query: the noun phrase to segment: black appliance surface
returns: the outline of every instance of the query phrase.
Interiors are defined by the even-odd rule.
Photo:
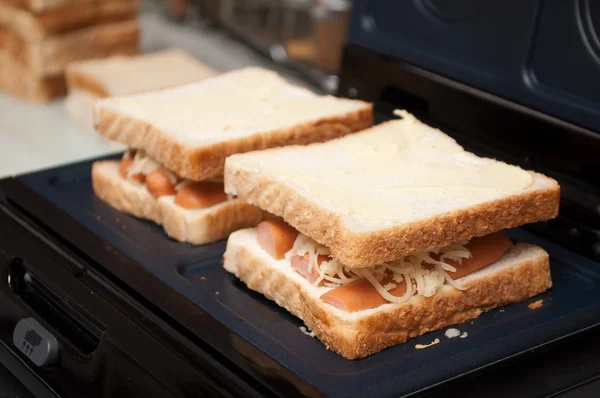
[[[93,196],[89,161],[0,181],[0,212],[40,238],[39,249],[27,238],[0,235],[0,287],[6,298],[17,300],[5,286],[6,263],[17,255],[28,265],[42,269],[44,258],[55,264],[73,256],[81,259],[71,274],[80,279],[94,275],[124,294],[112,319],[103,315],[109,308],[95,302],[91,317],[103,320],[81,339],[67,329],[55,330],[50,319],[46,325],[59,336],[79,340],[80,360],[102,354],[106,364],[99,368],[113,379],[128,373],[108,370],[116,363],[108,359],[138,350],[133,373],[145,366],[154,377],[145,380],[148,391],[156,383],[175,395],[186,395],[200,384],[186,384],[196,374],[187,367],[173,369],[177,361],[169,362],[168,351],[201,369],[205,379],[216,381],[211,391],[226,392],[228,385],[244,386],[246,394],[276,395],[395,396],[420,392],[428,394],[480,372],[493,375],[502,366],[526,367],[525,354],[541,351],[595,328],[600,321],[600,184],[597,177],[600,166],[600,123],[595,100],[597,80],[582,81],[594,67],[587,57],[596,53],[568,43],[567,35],[558,38],[561,24],[570,25],[572,12],[586,14],[582,37],[588,38],[597,11],[589,1],[544,2],[538,1],[511,2],[483,9],[474,1],[440,2],[435,0],[387,1],[356,1],[340,79],[340,93],[374,102],[377,114],[389,119],[394,108],[404,108],[455,137],[469,149],[549,174],[562,184],[561,216],[555,221],[509,231],[514,238],[539,244],[550,253],[554,286],[549,292],[528,301],[487,312],[477,319],[455,327],[469,336],[447,340],[442,329],[357,361],[347,361],[300,331],[301,322],[260,295],[252,292],[220,267],[225,242],[196,247],[169,240],[158,226],[117,212]],[[536,384],[531,396],[550,395],[600,375],[599,363],[583,354],[578,357],[586,380],[564,379],[570,369],[559,369],[547,375],[550,381]],[[121,328],[124,334],[140,333],[138,338],[122,339],[120,344],[102,345],[110,324],[123,325],[134,319],[130,329]],[[45,382],[56,381],[56,367],[76,363],[66,350],[55,367],[45,370]],[[0,352],[9,346],[6,333],[17,320],[9,317],[0,321]],[[552,63],[549,44],[568,48],[571,56]],[[71,301],[85,303],[92,299],[73,284]],[[42,245],[55,246],[63,253],[53,258]],[[414,345],[431,343],[437,337],[441,343],[418,351]],[[532,311],[527,304],[543,298],[543,307]],[[18,253],[7,242],[23,242]],[[541,85],[530,85],[531,76],[538,76]],[[143,332],[160,336],[145,341]],[[153,360],[155,350],[162,353],[160,362]],[[149,343],[158,340],[166,349]],[[128,306],[140,307],[135,315]],[[554,31],[546,28],[554,20]],[[98,377],[87,375],[98,384]]]
[[[492,0],[483,2],[475,0],[414,0],[410,1],[358,0],[354,2],[349,41],[376,52],[401,59],[414,65],[568,121],[597,131],[600,124],[600,80],[598,76],[600,69],[600,3],[590,0],[545,1],[541,0]]]
[[[85,162],[23,176],[9,183],[14,192],[34,191],[25,197],[9,193],[8,198],[13,205],[29,201],[23,209],[61,235],[61,226],[53,222],[43,207],[33,205],[44,198],[52,207],[56,221],[64,226],[74,222],[86,229],[66,237],[88,256],[97,258],[99,247],[116,254],[112,262],[100,264],[121,279],[120,271],[129,264],[123,258],[130,259],[188,300],[187,311],[194,314],[194,306],[211,317],[192,330],[200,339],[205,340],[236,363],[250,363],[264,372],[254,376],[269,386],[268,374],[272,373],[284,378],[289,377],[285,370],[298,377],[290,380],[296,387],[308,393],[321,392],[328,395],[359,396],[372,395],[391,396],[418,391],[538,347],[595,325],[600,318],[600,264],[522,230],[510,231],[514,238],[539,244],[551,253],[554,286],[551,291],[531,300],[486,313],[476,320],[457,327],[469,337],[450,340],[444,337],[444,330],[430,333],[362,360],[348,361],[324,348],[320,342],[303,334],[299,329],[301,322],[261,296],[250,291],[222,269],[220,260],[225,243],[194,247],[168,240],[158,226],[119,213],[103,203],[93,195],[90,178],[90,162]],[[148,300],[171,315],[165,294],[169,291],[165,288],[151,291],[140,291]],[[212,328],[215,319],[227,328],[227,338],[215,339],[207,329]],[[415,345],[428,343],[439,337],[441,343],[428,349],[416,350]],[[544,299],[543,308],[530,310],[527,304],[538,299]],[[262,358],[253,358],[256,350],[267,354]],[[134,289],[143,289],[139,284],[129,282]]]

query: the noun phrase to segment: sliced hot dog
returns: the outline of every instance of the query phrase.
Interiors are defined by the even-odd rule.
[[[119,173],[122,178],[127,179],[128,177],[128,169],[132,166],[134,162],[133,159],[123,159],[120,161],[119,168]],[[145,179],[144,175],[140,173],[135,174],[131,176],[132,179],[141,183],[144,183]]]
[[[301,274],[312,284],[319,278],[319,274],[316,269],[316,267],[312,267],[310,272],[308,268],[309,262],[309,256],[310,255],[306,254],[302,256],[296,255],[291,258],[291,267]],[[317,260],[318,266],[322,263],[330,260],[330,257],[326,255],[318,255]],[[318,286],[322,286],[325,281],[321,281]]]
[[[368,280],[364,279],[359,279],[348,284],[332,290],[319,297],[324,301],[337,307],[346,312],[354,312],[377,307],[388,302],[378,292]],[[395,296],[402,296],[406,291],[406,285],[404,280],[388,292]]]
[[[183,186],[178,191],[175,199],[175,203],[180,206],[187,209],[199,209],[209,207],[225,201],[227,200],[227,195],[224,191],[224,186],[222,183],[212,182],[194,182]]]
[[[456,272],[448,272],[452,279],[457,279],[472,273],[499,260],[504,254],[513,244],[511,240],[506,235],[501,232],[497,232],[483,237],[474,238],[464,246],[473,254],[470,258],[462,260],[460,264],[456,261],[445,258],[444,262],[456,268]]]
[[[457,269],[457,272],[449,272],[450,276],[455,279],[465,276],[485,267],[499,260],[512,245],[510,239],[500,232],[479,238],[472,239],[465,247],[471,251],[472,257],[468,259],[463,259],[462,264],[448,259],[443,260]],[[322,300],[343,310],[349,312],[354,312],[377,307],[388,302],[377,291],[373,285],[365,279],[361,279],[330,291],[321,296]],[[404,281],[395,288],[389,291],[393,296],[402,296],[406,290],[406,285]]]
[[[277,260],[283,259],[285,255],[292,247],[299,233],[298,231],[283,221],[278,219],[274,219],[261,222],[258,226],[258,241],[261,247],[270,255]]]
[[[147,188],[153,196],[158,197],[169,195],[175,195],[176,193],[175,189],[169,177],[165,171],[159,168],[157,168],[146,176],[146,184]]]

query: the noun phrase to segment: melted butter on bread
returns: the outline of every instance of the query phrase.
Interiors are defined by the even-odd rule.
[[[402,113],[403,119],[385,123],[367,131],[322,144],[285,150],[272,151],[252,157],[251,163],[264,174],[276,173],[277,178],[300,192],[304,192],[318,198],[321,203],[340,216],[347,215],[384,224],[396,224],[426,219],[434,215],[498,199],[523,192],[534,184],[533,175],[521,168],[491,159],[481,158],[464,150],[454,139],[419,121],[408,113]],[[316,160],[307,163],[307,158]]]

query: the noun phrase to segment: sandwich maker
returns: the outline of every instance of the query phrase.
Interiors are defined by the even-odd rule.
[[[158,226],[115,211],[94,196],[90,179],[91,161],[82,162],[0,181],[0,361],[34,394],[41,397],[198,396],[344,396],[348,397],[420,395],[435,396],[599,396],[600,380],[600,188],[600,4],[588,0],[542,1],[465,1],[417,0],[397,2],[375,0],[355,2],[340,78],[339,94],[374,102],[378,121],[391,118],[393,109],[404,108],[431,125],[440,127],[470,150],[545,173],[562,183],[561,215],[555,220],[508,231],[513,238],[538,244],[550,253],[554,288],[528,301],[483,313],[478,319],[456,326],[467,337],[448,339],[441,329],[360,360],[349,361],[328,350],[321,343],[298,329],[303,323],[226,273],[221,264],[225,241],[197,247],[169,240]],[[423,350],[414,347],[437,339],[441,342]],[[529,305],[542,298],[542,307],[532,310]]]

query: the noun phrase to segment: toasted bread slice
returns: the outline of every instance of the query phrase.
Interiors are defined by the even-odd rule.
[[[290,144],[304,144],[332,139],[372,126],[372,106],[366,102],[316,95],[308,90],[290,84],[273,72],[257,68],[248,68],[223,74],[200,82],[169,89],[131,96],[107,98],[98,102],[95,108],[95,123],[97,131],[109,138],[143,150],[166,168],[185,178],[200,180],[222,175],[225,158],[231,154]]]
[[[42,103],[65,95],[67,90],[64,76],[60,75],[55,77],[39,77],[34,75],[11,55],[7,51],[0,48],[0,90],[3,90],[26,101]]]
[[[69,1],[44,10],[33,10],[26,4],[19,4],[18,0],[5,0],[0,3],[0,25],[17,33],[26,41],[39,40],[60,33],[80,28],[134,19],[137,15],[141,0],[101,0]]]
[[[217,71],[199,61],[185,51],[178,49],[171,49],[129,57],[120,56],[103,59],[88,60],[71,63],[67,69],[66,74],[69,96],[67,103],[67,108],[71,117],[89,127],[93,129],[93,108],[97,99],[112,96],[127,95],[178,86],[184,84],[202,80],[217,75]]]
[[[481,270],[456,280],[469,289],[461,291],[447,285],[431,297],[415,296],[405,303],[399,304],[388,303],[376,308],[352,313],[345,312],[320,300],[320,296],[327,288],[313,286],[284,260],[275,260],[264,251],[258,243],[256,228],[235,231],[229,238],[224,258],[224,268],[235,275],[251,289],[264,295],[302,320],[328,348],[349,359],[362,358],[420,335],[478,317],[483,311],[499,306],[521,301],[543,292],[552,286],[548,254],[542,249],[534,245],[519,243],[514,246],[497,262]]]
[[[230,200],[205,209],[192,210],[184,209],[174,203],[174,196],[164,196],[157,199],[148,191],[145,185],[139,184],[123,179],[119,174],[119,161],[100,161],[94,163],[92,169],[92,181],[95,194],[102,200],[118,210],[137,217],[151,220],[164,226],[166,234],[177,240],[194,244],[203,244],[216,241],[225,238],[233,231],[238,229],[256,225],[263,219],[264,213],[261,209],[239,200]]]
[[[331,249],[332,256],[350,267],[369,267],[407,255],[492,233],[507,228],[554,218],[558,211],[560,186],[550,178],[493,160],[480,158],[466,151],[451,138],[406,114],[403,120],[392,121],[341,139],[305,147],[288,147],[231,156],[226,160],[225,191],[282,218],[299,231]]]

